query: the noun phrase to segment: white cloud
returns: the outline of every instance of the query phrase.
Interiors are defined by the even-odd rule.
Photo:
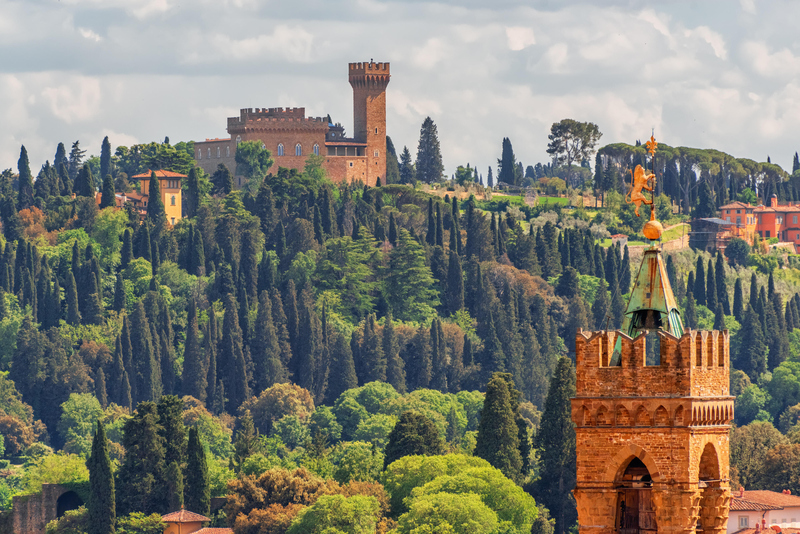
[[[95,41],[93,42],[98,42],[102,41],[102,37],[100,35],[89,29],[83,28],[79,28],[78,30],[81,36],[88,40]]]
[[[206,63],[210,60],[221,59],[232,59],[238,61],[245,61],[268,57],[273,58],[277,57],[292,62],[303,63],[311,61],[314,36],[300,26],[277,25],[271,34],[262,34],[252,37],[237,39],[225,34],[216,34],[211,37],[206,48],[194,52],[189,55],[189,63]]]
[[[527,27],[507,27],[505,30],[509,49],[513,51],[520,51],[536,43],[536,41],[533,30]]]
[[[756,15],[756,7],[755,0],[740,0],[740,4],[742,11],[748,14]]]
[[[53,116],[67,123],[71,123],[89,120],[94,117],[100,112],[101,96],[100,84],[98,78],[78,77],[68,83],[62,83],[58,85],[48,86],[41,90],[41,95],[44,101],[49,104]]]

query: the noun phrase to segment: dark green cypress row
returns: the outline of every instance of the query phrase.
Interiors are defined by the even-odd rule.
[[[185,482],[184,491],[184,501],[186,509],[202,515],[208,516],[210,512],[210,480],[205,451],[199,436],[197,427],[192,427],[189,432],[186,467],[184,477]]]
[[[280,347],[276,330],[273,320],[271,300],[267,291],[262,291],[259,296],[258,305],[258,310],[251,347],[251,354],[254,368],[253,373],[256,395],[276,383],[284,383],[288,381],[288,373],[280,359]]]
[[[331,358],[330,373],[328,379],[328,387],[326,393],[326,404],[332,405],[335,401],[344,391],[357,387],[358,381],[356,374],[354,361],[350,343],[341,332],[335,335],[331,349]]]
[[[116,519],[115,486],[111,462],[108,450],[108,442],[102,421],[98,421],[92,444],[91,453],[87,461],[87,465],[89,472],[90,495],[88,505],[88,534],[114,534]]]
[[[204,359],[203,350],[200,343],[200,338],[198,325],[196,303],[194,298],[190,298],[187,320],[182,382],[183,394],[191,396],[202,402],[206,402],[207,378],[204,363]]]
[[[403,361],[399,354],[400,351],[392,317],[391,310],[386,313],[382,336],[382,348],[387,362],[386,379],[395,389],[399,393],[404,394],[406,391],[406,376]]]
[[[456,251],[451,247],[449,253],[447,279],[446,290],[447,288],[446,297],[447,311],[452,315],[464,308],[464,288],[463,273],[460,258]]]
[[[218,371],[228,397],[226,408],[231,414],[250,396],[242,342],[242,334],[235,301],[231,295],[226,295],[224,301],[225,315],[224,313],[222,336],[220,341],[219,356],[219,366]]]

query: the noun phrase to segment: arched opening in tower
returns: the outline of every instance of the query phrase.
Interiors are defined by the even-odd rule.
[[[629,462],[622,474],[615,483],[617,490],[617,500],[616,531],[620,534],[656,534],[657,528],[655,513],[652,501],[652,479],[648,469],[638,457],[634,457]]]
[[[696,533],[717,531],[720,527],[719,520],[721,516],[719,508],[722,494],[726,492],[722,486],[718,456],[715,446],[711,443],[706,443],[698,465],[698,488],[700,495],[699,521],[696,527]]]
[[[73,491],[67,491],[58,498],[56,503],[57,517],[60,518],[69,510],[74,510],[85,504],[79,495]]]

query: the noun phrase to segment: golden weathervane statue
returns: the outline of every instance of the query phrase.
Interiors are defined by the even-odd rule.
[[[650,219],[645,225],[643,229],[643,233],[646,238],[652,241],[658,240],[661,236],[663,232],[663,227],[655,218],[654,193],[656,178],[654,171],[655,169],[655,159],[654,155],[657,148],[657,142],[652,134],[651,138],[646,142],[646,146],[651,157],[652,162],[653,172],[649,172],[640,165],[637,165],[631,173],[632,179],[631,188],[626,198],[626,202],[636,204],[635,213],[637,217],[640,216],[639,211],[641,204],[650,205],[651,208]],[[642,190],[651,192],[650,199],[645,196]],[[649,185],[652,180],[652,186]]]

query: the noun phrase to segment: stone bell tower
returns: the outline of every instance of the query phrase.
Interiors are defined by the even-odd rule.
[[[576,395],[572,400],[572,418],[576,425],[577,483],[574,493],[577,504],[580,534],[694,533],[699,532],[721,534],[726,531],[730,503],[729,468],[729,432],[734,400],[729,393],[730,352],[728,331],[697,331],[683,328],[658,244],[644,253],[620,331],[576,332]]]

